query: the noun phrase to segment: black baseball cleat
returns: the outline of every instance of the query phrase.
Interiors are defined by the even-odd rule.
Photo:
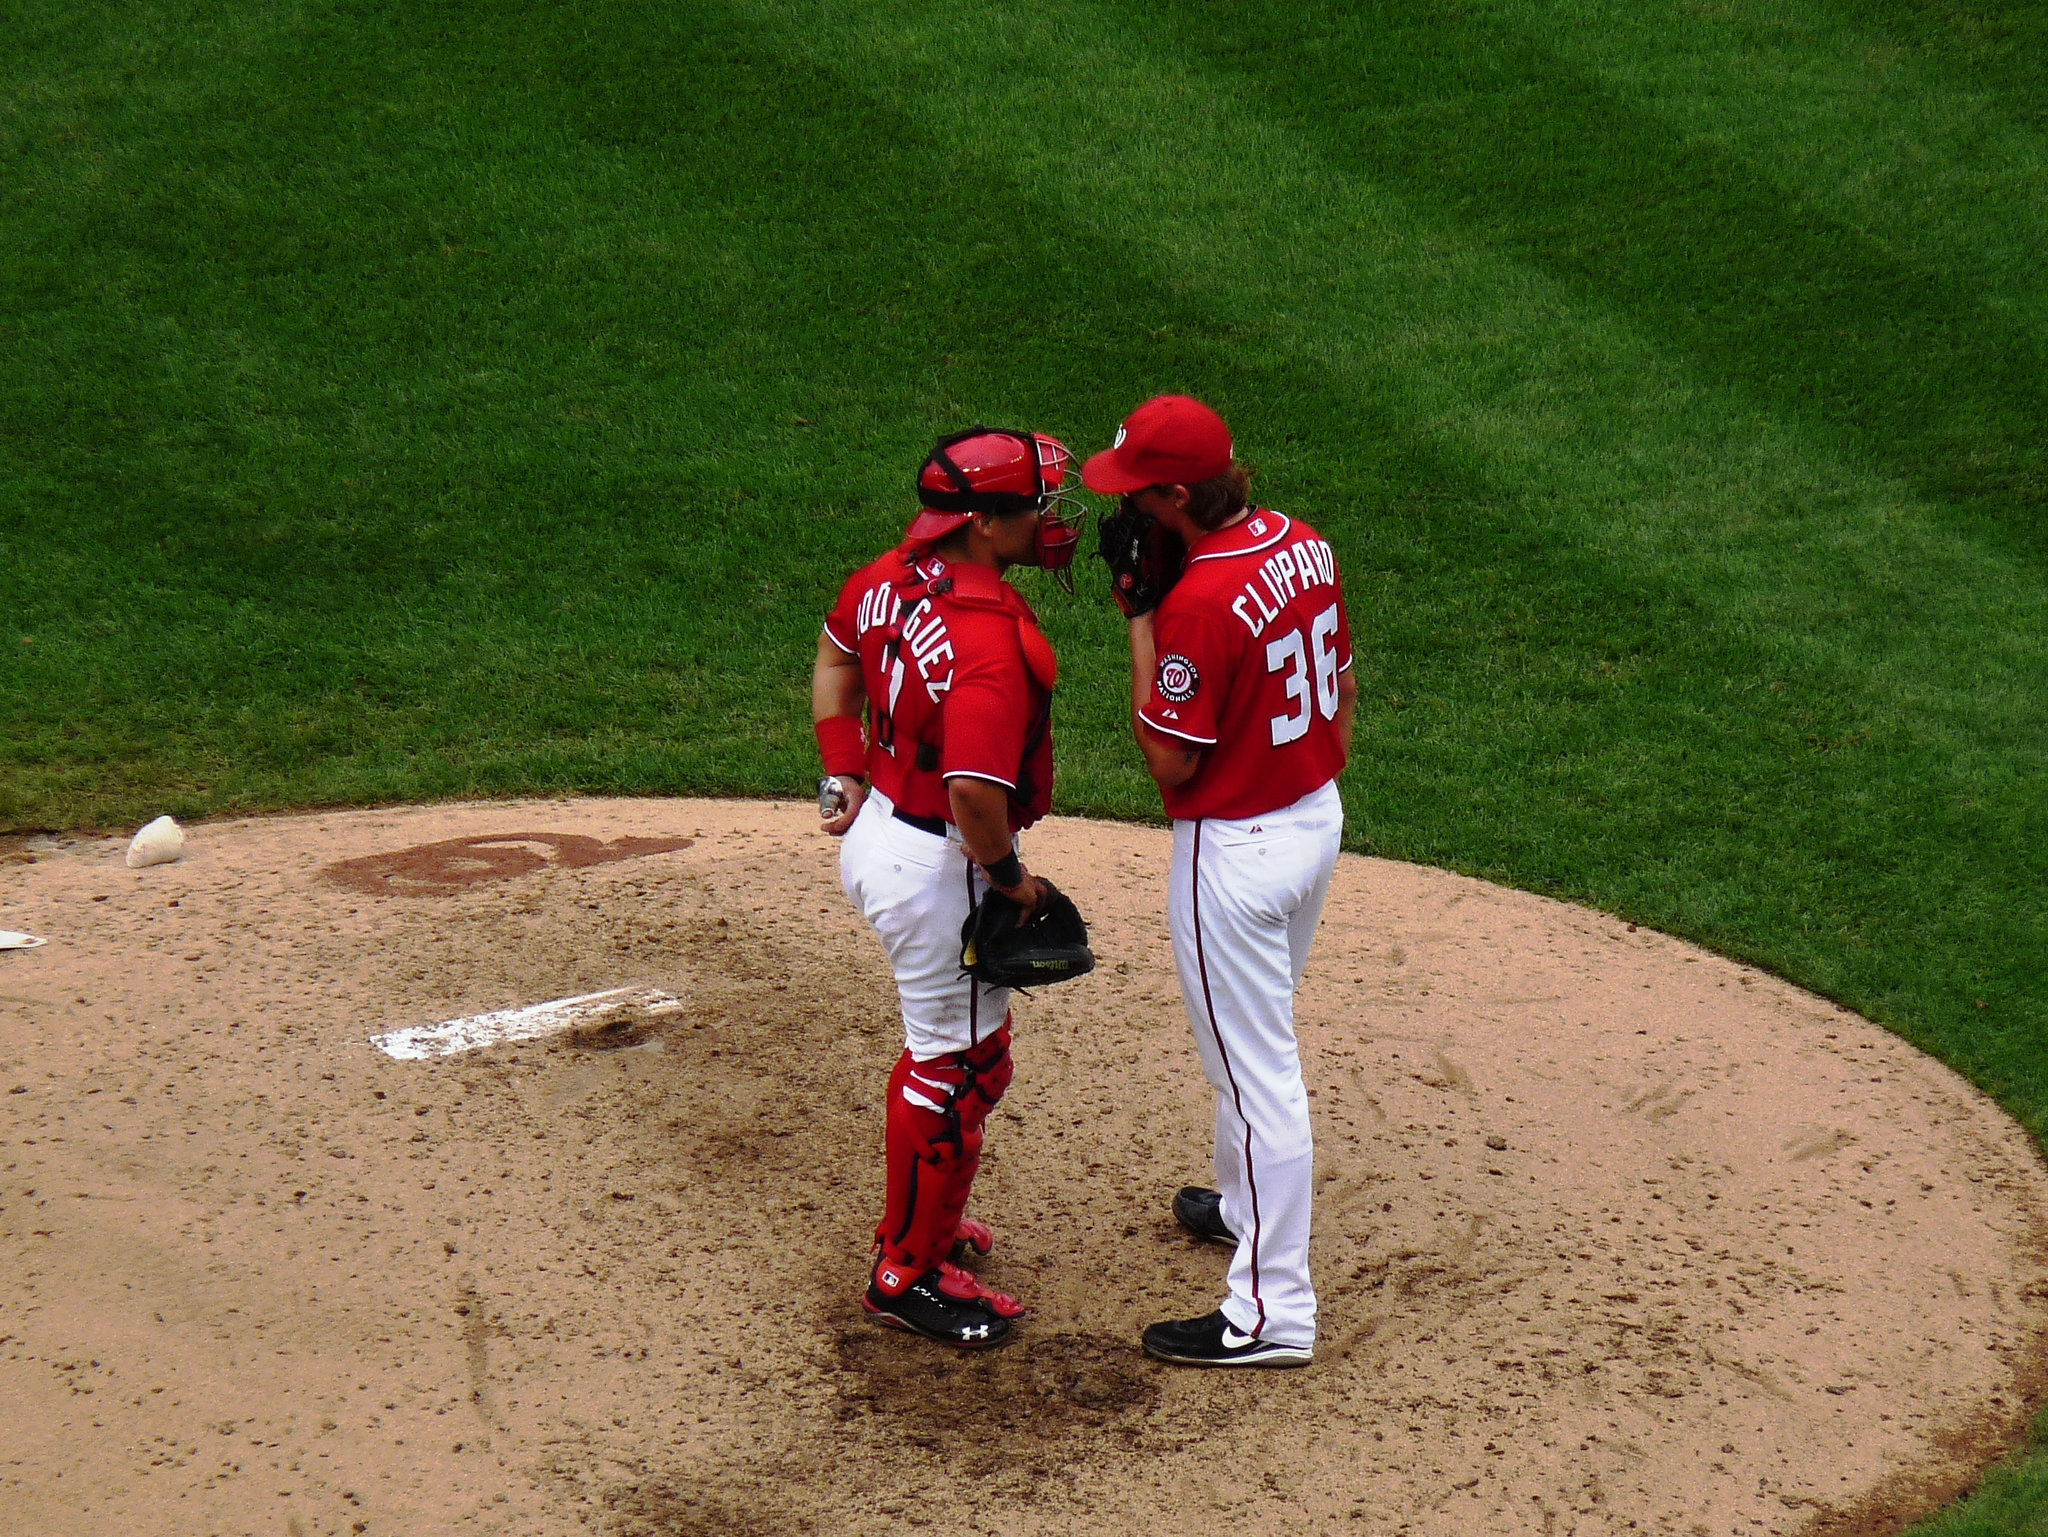
[[[947,1267],[934,1268],[893,1298],[871,1282],[861,1306],[878,1325],[899,1329],[963,1349],[989,1348],[1006,1342],[1012,1323],[971,1290],[971,1277],[948,1286]]]
[[[1225,1223],[1221,1213],[1221,1196],[1217,1191],[1200,1187],[1182,1187],[1173,1198],[1173,1212],[1182,1227],[1191,1234],[1203,1240],[1235,1246],[1239,1238]]]
[[[1241,1334],[1220,1310],[1200,1319],[1156,1323],[1144,1331],[1142,1341],[1145,1353],[1169,1363],[1205,1367],[1296,1367],[1309,1365],[1313,1357],[1313,1346],[1284,1345]]]

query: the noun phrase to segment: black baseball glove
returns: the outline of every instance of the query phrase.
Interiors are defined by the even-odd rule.
[[[989,890],[963,923],[961,969],[986,986],[1015,988],[1049,984],[1086,975],[1096,963],[1087,943],[1087,926],[1073,901],[1046,881],[1044,898],[1020,926],[1021,905],[997,891]]]
[[[1110,567],[1112,595],[1125,617],[1132,618],[1154,611],[1179,578],[1187,554],[1181,538],[1138,510],[1125,498],[1116,512],[1099,519],[1099,555]]]

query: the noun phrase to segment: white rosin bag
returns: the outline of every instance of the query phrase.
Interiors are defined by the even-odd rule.
[[[130,869],[174,862],[182,857],[184,838],[183,831],[169,815],[159,817],[145,826],[136,834],[127,851],[126,864]]]

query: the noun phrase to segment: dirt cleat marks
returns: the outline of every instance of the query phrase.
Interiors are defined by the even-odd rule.
[[[1113,1424],[1143,1419],[1158,1398],[1160,1374],[1124,1338],[1080,1333],[1035,1334],[1026,1329],[1003,1351],[964,1355],[940,1349],[906,1348],[902,1339],[858,1324],[841,1331],[836,1344],[842,1379],[839,1418],[844,1422],[871,1416],[897,1422],[903,1435],[929,1434],[950,1439],[962,1421],[1049,1443],[1082,1442]],[[1086,1444],[1075,1444],[1071,1455],[1084,1455]]]
[[[1628,1111],[1660,1124],[1679,1112],[1695,1094],[1695,1090],[1678,1088],[1669,1084],[1659,1084],[1631,1096],[1624,1104]]]
[[[1792,1162],[1803,1162],[1827,1157],[1857,1142],[1857,1136],[1842,1130],[1829,1128],[1820,1130],[1804,1130],[1783,1144]]]

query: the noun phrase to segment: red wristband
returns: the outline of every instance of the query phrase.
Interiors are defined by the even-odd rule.
[[[815,721],[815,729],[825,772],[830,775],[865,778],[866,749],[859,719],[848,716],[834,716]]]

